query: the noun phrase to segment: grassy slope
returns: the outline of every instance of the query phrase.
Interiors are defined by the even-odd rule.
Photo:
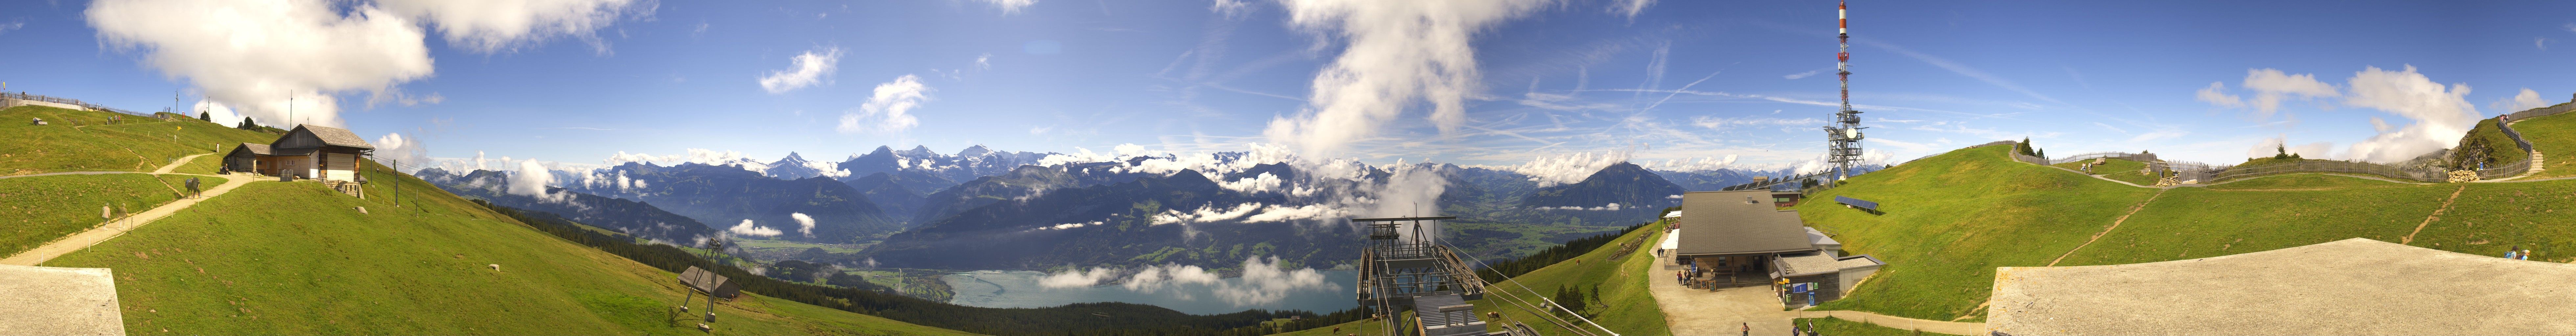
[[[554,238],[494,215],[416,179],[379,175],[367,188],[375,197],[365,200],[340,195],[312,183],[256,182],[108,242],[47,262],[45,266],[114,268],[128,330],[136,334],[696,334],[692,324],[667,319],[665,307],[676,305],[683,294],[670,273]],[[765,297],[750,296],[720,305],[717,334],[955,334],[959,333]],[[403,183],[402,208],[391,205],[390,187]],[[374,214],[363,215],[350,208],[362,206]],[[500,272],[484,265],[500,264]]]
[[[2377,188],[2410,186],[2415,184],[2401,183],[2328,173],[2293,173],[2260,176],[2234,180],[2224,183],[2206,186],[2212,190],[2271,190],[2294,189],[2344,188]]]
[[[2157,179],[2153,176],[2139,173],[2146,167],[2145,163],[2134,161],[2118,159],[2107,159],[2104,164],[2097,166],[2092,170],[2092,174],[2126,182],[2142,185],[2153,185]],[[2054,165],[2060,167],[2081,171],[2082,162],[2071,162]]]
[[[97,121],[117,113],[72,110],[38,106],[21,106],[0,111],[0,120],[15,120],[0,125],[0,143],[0,171],[0,176],[69,171],[149,171],[186,155],[220,152],[242,142],[266,143],[276,138],[274,134],[244,131],[189,118],[166,122],[144,117],[124,116],[130,123],[114,125],[101,125]],[[44,118],[53,124],[46,126],[33,126],[23,122],[31,118]],[[76,127],[67,120],[81,120],[85,126]]]
[[[1814,194],[1818,200],[1844,195],[1881,203],[1885,215],[1873,215],[1828,202],[1805,202],[1796,207],[1805,223],[1834,234],[1850,254],[1869,254],[1889,263],[1844,300],[1825,303],[1819,309],[1861,310],[1906,317],[1947,321],[1970,312],[1988,297],[1995,266],[2042,266],[2109,225],[2127,209],[2149,198],[2156,190],[2118,184],[2056,169],[2013,162],[2005,157],[2008,146],[1994,146],[1953,151],[1852,178],[1848,185]]]
[[[1650,293],[1648,281],[1654,278],[1655,259],[1650,252],[1667,223],[1661,221],[1629,233],[1612,242],[1585,254],[1490,286],[1484,299],[1470,302],[1476,305],[1479,315],[1500,311],[1506,321],[1520,321],[1533,327],[1541,334],[1570,334],[1563,329],[1511,304],[1499,295],[1490,292],[1509,290],[1520,299],[1531,300],[1552,295],[1558,286],[1599,286],[1600,306],[1594,308],[1599,314],[1592,321],[1624,335],[1668,335],[1670,330],[1664,321],[1665,316]],[[1644,236],[1650,244],[1640,244],[1636,251],[1618,260],[1606,260],[1623,244]],[[1499,321],[1489,321],[1492,330],[1501,330]]]
[[[2067,257],[2059,266],[2152,262],[2255,252],[2358,237],[2397,242],[2423,224],[2412,245],[2473,254],[2496,255],[2517,244],[2539,252],[2538,260],[2576,263],[2576,199],[2576,180],[2517,183],[2405,184],[2326,174],[2292,174],[2254,178],[2203,188],[2177,188],[2166,192],[2098,241]],[[2012,163],[1990,150],[1970,149],[1928,158],[1857,178],[1852,185],[1824,192],[1880,201],[1891,209],[1886,216],[1871,216],[1814,202],[1800,208],[1807,222],[1836,232],[1852,253],[1869,253],[1891,263],[1847,300],[1826,303],[1824,309],[1854,309],[1908,317],[1946,320],[1970,312],[1989,295],[1993,266],[2039,266],[2077,245],[2144,196],[2140,188],[2099,189],[2069,196],[2064,188],[1998,192],[1993,190],[2026,189],[2027,182],[2081,177],[2052,169],[2014,179],[1979,180],[1973,176],[1994,175]],[[2449,211],[2427,224],[2426,219],[2456,190],[2461,195]],[[2060,214],[2068,220],[2029,220],[2018,212]],[[2071,235],[2062,226],[2087,227]],[[2114,196],[2126,202],[2090,201]],[[1973,220],[1973,226],[1955,225],[1962,219]]]
[[[2542,178],[2576,176],[2576,114],[2562,113],[2560,114],[2533,118],[2515,122],[2512,127],[2534,145],[2534,149],[2542,153],[2545,164],[2545,171],[2531,178]]]
[[[2479,121],[2463,138],[2478,138],[2483,140],[2495,161],[2496,165],[2510,164],[2524,159],[2528,154],[2522,151],[2516,143],[2499,129],[2497,121],[2491,117]]]
[[[103,174],[99,175],[65,175],[0,179],[0,215],[0,247],[0,255],[14,254],[79,231],[102,224],[101,207],[111,204],[127,213],[140,212],[176,199],[178,195],[148,174]]]
[[[1599,316],[1594,321],[1623,335],[1669,335],[1670,329],[1664,322],[1665,316],[1650,294],[1647,281],[1652,278],[1655,259],[1651,253],[1654,244],[1640,244],[1637,251],[1619,260],[1605,261],[1623,243],[1644,235],[1649,243],[1660,241],[1666,222],[1658,222],[1622,236],[1616,241],[1578,257],[1527,273],[1510,281],[1493,285],[1488,291],[1508,290],[1526,300],[1552,295],[1559,285],[1599,285],[1602,305]],[[1477,306],[1479,316],[1498,311],[1502,313],[1505,321],[1520,321],[1533,327],[1543,334],[1571,334],[1513,305],[1496,294],[1488,293],[1484,299],[1469,302]],[[1363,320],[1327,327],[1275,334],[1297,336],[1338,335],[1329,332],[1337,326],[1343,334],[1356,333],[1367,335],[1380,330],[1382,323],[1372,320]],[[1501,331],[1506,323],[1499,321],[1488,321],[1490,330]],[[1523,290],[1523,286],[1540,293],[1535,297]]]
[[[1822,318],[1801,318],[1793,320],[1793,324],[1803,328],[1811,324],[1823,335],[1850,336],[1905,336],[1950,335],[1901,329],[1877,325],[1872,323],[1853,321],[1830,317]]]

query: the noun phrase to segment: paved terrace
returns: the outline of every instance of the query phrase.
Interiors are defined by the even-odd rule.
[[[2198,259],[2119,265],[2055,267],[2003,267],[1998,270],[1987,326],[1990,330],[2016,336],[2065,335],[2576,335],[2576,280],[2576,265],[2455,253],[2359,238],[2284,249]]]

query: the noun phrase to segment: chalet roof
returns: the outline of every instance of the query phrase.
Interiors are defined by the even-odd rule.
[[[376,149],[361,137],[346,129],[308,125],[300,125],[297,130],[309,132],[322,141],[327,145],[361,148],[366,149]]]
[[[1746,191],[1722,191],[1688,192],[1684,194],[1684,214],[1680,221],[1683,227],[1677,255],[1759,254],[1809,251],[1817,250],[1809,241],[1795,211],[1777,211],[1767,190],[1750,190]]]
[[[2001,267],[1996,273],[1987,328],[2000,334],[2041,335],[2233,334],[2238,335],[2576,335],[2576,323],[2564,318],[2576,315],[2576,290],[2569,290],[2567,279],[2576,279],[2576,265],[2457,253],[2359,238],[2296,247],[2206,258],[2132,264],[2059,267]]]
[[[271,147],[265,144],[251,143],[241,143],[238,150],[247,151],[252,154],[259,155],[275,155]]]

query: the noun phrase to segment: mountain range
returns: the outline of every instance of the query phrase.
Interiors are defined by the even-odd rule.
[[[424,171],[422,176],[457,193],[523,209],[561,213],[574,221],[671,240],[728,231],[748,219],[756,227],[782,231],[774,239],[866,245],[860,252],[806,258],[845,263],[874,259],[880,266],[947,269],[1041,269],[1069,265],[1093,266],[1183,264],[1225,268],[1251,256],[1275,256],[1298,265],[1329,267],[1352,259],[1360,240],[1346,220],[1391,193],[1405,192],[1393,184],[1399,170],[1426,173],[1437,179],[1436,211],[1458,216],[1475,239],[1460,240],[1461,247],[1501,258],[1597,230],[1649,220],[1685,190],[1710,190],[1751,181],[1756,176],[1783,176],[1788,170],[1657,171],[1624,162],[1607,166],[1579,182],[1545,185],[1531,176],[1505,169],[1426,163],[1401,166],[1311,165],[1250,161],[1250,153],[1224,153],[1186,158],[1168,154],[1042,163],[1054,153],[1006,152],[978,146],[945,155],[920,146],[904,151],[882,146],[839,163],[817,163],[795,153],[771,162],[744,160],[670,165],[635,161],[586,172],[559,172],[547,198],[506,193],[507,173],[478,171],[460,177],[444,171]],[[638,223],[671,224],[686,229],[667,229]]]

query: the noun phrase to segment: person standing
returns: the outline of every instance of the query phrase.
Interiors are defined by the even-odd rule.
[[[1744,336],[1749,336],[1749,323],[1745,323],[1741,326],[1742,334]]]

